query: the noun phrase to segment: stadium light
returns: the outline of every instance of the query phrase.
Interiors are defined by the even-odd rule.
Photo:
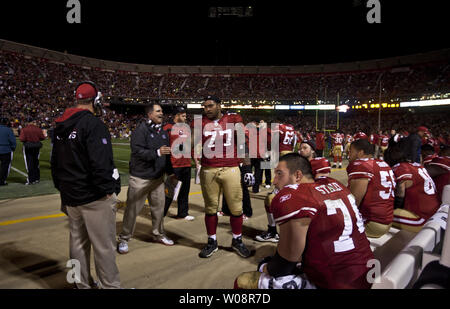
[[[413,101],[407,102],[400,102],[400,107],[418,107],[437,106],[450,105],[450,99],[442,99],[440,100],[428,100],[412,102]]]

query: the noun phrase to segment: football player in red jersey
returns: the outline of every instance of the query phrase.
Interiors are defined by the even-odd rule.
[[[414,232],[419,232],[424,224],[438,209],[440,203],[437,195],[435,183],[423,166],[417,163],[412,163],[408,161],[405,151],[408,145],[408,141],[404,139],[400,139],[398,143],[392,143],[386,151],[385,156],[385,160],[392,168],[396,177],[397,183],[395,194],[393,227],[408,230]]]
[[[345,141],[344,154],[347,158],[348,159],[350,145],[354,140],[353,136],[350,134],[346,134]]]
[[[435,183],[437,191],[438,196],[442,204],[450,204],[450,146],[442,145],[441,150],[439,156],[436,156],[429,160],[427,159],[424,160],[424,165],[427,170],[429,174],[433,179]],[[428,145],[424,145],[422,148],[426,146],[432,146]],[[448,191],[444,194],[444,190]]]
[[[344,288],[370,288],[371,284],[367,281],[368,261],[374,258],[367,238],[364,232],[364,225],[354,200],[353,196],[345,186],[332,178],[321,177],[315,183],[312,174],[311,165],[307,159],[297,154],[289,154],[281,157],[276,170],[274,182],[280,186],[284,183],[284,187],[275,197],[271,206],[276,221],[280,226],[280,238],[275,255],[264,259],[258,266],[258,271],[243,273],[235,280],[234,288],[251,289],[288,289],[329,288],[333,289]]]
[[[184,219],[188,221],[194,220],[194,217],[189,215],[188,201],[191,179],[191,158],[182,155],[183,150],[183,142],[189,138],[188,134],[190,134],[189,125],[186,124],[186,110],[182,107],[177,107],[174,112],[174,123],[166,124],[162,129],[168,132],[171,148],[172,148],[171,161],[176,178],[182,183],[179,192],[177,200],[178,209],[176,219]],[[164,215],[166,215],[173,199],[166,196]],[[177,144],[173,144],[176,140]]]
[[[299,154],[305,157],[311,162],[313,175],[315,178],[325,176],[329,176],[331,169],[329,161],[326,158],[320,157],[315,158],[315,144],[313,140],[308,141],[304,140],[300,145]],[[256,240],[262,242],[278,242],[279,238],[276,227],[276,223],[274,219],[273,215],[270,210],[270,206],[273,199],[282,187],[275,186],[275,190],[270,194],[266,198],[264,203],[268,220],[268,230],[259,235],[256,236]]]
[[[293,126],[280,123],[279,126],[279,150],[280,156],[294,151],[294,148],[297,142],[297,136],[296,134]]]
[[[250,256],[250,252],[242,241],[242,228],[243,220],[241,176],[239,165],[241,162],[237,155],[237,150],[246,147],[243,145],[236,145],[239,141],[236,135],[235,124],[242,124],[242,119],[240,115],[235,113],[231,113],[223,114],[222,112],[219,98],[212,96],[207,96],[203,104],[204,111],[205,115],[201,118],[201,134],[202,154],[201,159],[200,182],[205,205],[205,221],[208,238],[208,242],[198,255],[202,258],[208,258],[218,250],[216,235],[216,231],[218,223],[217,213],[219,204],[220,194],[222,191],[227,201],[228,207],[231,213],[230,220],[233,238],[232,243],[232,248],[241,256],[246,258]],[[196,128],[194,128],[199,120],[194,118],[192,124],[194,136],[192,140],[194,144],[201,141],[196,141]]]
[[[366,236],[373,238],[379,238],[388,232],[392,224],[394,207],[394,191],[396,186],[394,173],[387,163],[381,160],[373,158],[374,148],[366,139],[360,139],[353,142],[350,147],[349,162],[347,169],[349,188],[355,198],[356,204],[364,220]]]
[[[379,153],[379,157],[382,161],[384,157],[384,152],[385,152],[388,146],[389,142],[389,137],[387,134],[387,132],[384,132],[380,131],[381,133],[378,138],[379,148],[380,149]]]
[[[343,146],[345,135],[341,132],[336,132],[331,135],[331,136],[333,140],[333,148],[332,153],[334,157],[333,164],[333,168],[336,168],[337,162],[339,162],[339,168],[342,168],[342,158]]]
[[[353,136],[354,140],[363,139],[368,139],[366,140],[370,139],[368,137],[364,132],[360,131],[358,132]]]

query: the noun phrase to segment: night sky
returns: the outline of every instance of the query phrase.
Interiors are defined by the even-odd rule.
[[[427,1],[381,0],[381,24],[369,24],[366,20],[367,13],[370,9],[366,7],[367,0],[302,1],[220,0],[151,1],[147,0],[107,1],[103,0],[81,0],[81,24],[68,24],[66,20],[67,11],[66,0],[53,1],[0,1],[0,38],[84,56],[117,61],[161,65],[295,65],[343,62],[381,58],[449,48],[448,29],[445,24],[448,14],[444,7],[445,1]],[[218,6],[253,6],[253,18],[223,18],[213,19],[208,17],[208,8],[214,4]]]

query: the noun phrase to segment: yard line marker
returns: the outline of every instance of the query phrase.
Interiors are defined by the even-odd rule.
[[[11,165],[11,169],[24,176],[24,177],[28,177],[29,176],[25,173],[17,169],[12,166]]]

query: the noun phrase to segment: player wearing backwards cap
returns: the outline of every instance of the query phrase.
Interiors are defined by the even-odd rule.
[[[369,237],[378,238],[388,232],[392,224],[394,207],[395,176],[392,170],[387,163],[381,160],[373,158],[374,147],[365,139],[360,139],[351,143],[349,155],[349,164],[347,168],[349,188],[355,198],[356,202],[364,221],[366,235]]]
[[[439,202],[434,181],[423,166],[408,159],[406,152],[408,144],[408,140],[404,138],[397,143],[391,143],[385,154],[385,161],[391,166],[396,177],[397,184],[395,192],[393,226],[397,228],[404,229],[414,232],[418,232],[426,221],[438,210]]]
[[[76,282],[77,288],[89,288],[94,284],[90,271],[91,244],[93,248],[95,267],[102,288],[120,288],[119,272],[116,263],[115,245],[116,247],[116,204],[118,200],[116,194],[120,193],[120,179],[118,171],[114,164],[110,133],[104,123],[93,114],[95,107],[99,105],[99,93],[92,82],[83,82],[76,87],[76,106],[65,110],[61,118],[56,119],[56,127],[54,131],[54,143],[52,151],[51,164],[52,177],[56,188],[60,191],[62,208],[69,218],[70,242],[70,258],[80,262],[80,282]]]
[[[220,101],[217,97],[211,96],[207,96],[203,104],[204,114],[201,119],[201,134],[202,154],[201,159],[200,182],[205,205],[205,222],[208,238],[208,242],[198,255],[202,258],[208,258],[219,249],[216,236],[216,231],[218,223],[218,218],[217,214],[221,190],[226,198],[228,207],[231,213],[230,220],[232,235],[232,248],[241,256],[246,258],[250,256],[250,252],[242,241],[242,228],[243,220],[241,176],[239,165],[242,161],[237,156],[237,142],[236,132],[234,128],[235,124],[242,124],[242,119],[240,115],[235,113],[229,113],[223,114],[221,108]],[[248,168],[249,172],[244,174],[246,177],[249,173],[253,178],[250,165],[245,165],[241,168]],[[195,118],[191,125],[193,134],[195,135],[195,131],[194,127],[196,122]],[[196,141],[194,135],[191,140],[194,144],[192,148],[196,149]],[[240,149],[245,145],[239,145]]]
[[[333,163],[333,168],[336,168],[337,164],[338,161],[339,163],[339,168],[342,168],[342,159],[343,145],[345,137],[345,135],[341,132],[336,132],[331,135],[331,136],[333,140],[333,148],[332,153],[334,158]]]
[[[299,154],[303,156],[309,160],[311,164],[312,168],[313,175],[316,179],[320,177],[327,177],[331,173],[331,169],[329,161],[326,158],[320,157],[315,158],[315,144],[313,140],[308,141],[304,140],[300,145]],[[278,242],[279,238],[276,227],[276,223],[270,208],[273,199],[282,187],[275,185],[275,190],[270,194],[266,198],[264,203],[268,220],[268,230],[259,235],[256,236],[256,240],[262,242]]]
[[[190,132],[189,127],[186,123],[186,110],[182,107],[177,107],[174,112],[174,123],[166,124],[163,128],[163,130],[168,131],[170,143],[172,149],[171,160],[175,175],[178,180],[182,182],[177,201],[178,209],[176,219],[184,219],[188,221],[194,220],[194,217],[188,214],[188,201],[191,179],[191,157],[182,156],[183,148],[183,141],[186,141]],[[164,212],[164,215],[166,215],[173,199],[166,197]],[[178,150],[178,155],[174,155],[173,151],[175,151]],[[177,140],[177,144],[173,143]]]
[[[275,172],[274,184],[282,188],[273,201],[271,207],[275,220],[280,226],[280,239],[274,256],[264,258],[258,265],[257,271],[244,273],[238,276],[233,287],[240,289],[300,289],[327,288],[335,289],[342,288],[370,288],[367,278],[368,269],[367,262],[374,257],[365,233],[362,220],[351,193],[343,184],[331,178],[321,177],[315,182],[312,175],[311,165],[307,159],[298,154],[291,153],[281,157]]]

